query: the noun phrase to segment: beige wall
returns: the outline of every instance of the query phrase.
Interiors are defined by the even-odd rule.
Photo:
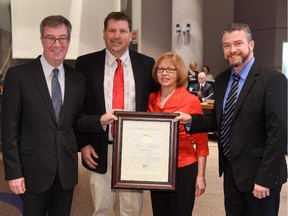
[[[198,9],[203,16],[202,22],[203,30],[203,37],[200,42],[196,40],[196,43],[203,43],[203,52],[199,54],[198,52],[192,53],[198,58],[203,60],[199,65],[198,70],[204,65],[208,65],[211,69],[211,73],[215,75],[224,70],[228,66],[223,59],[221,41],[221,30],[229,23],[236,21],[246,22],[251,26],[256,44],[255,51],[256,59],[269,66],[280,70],[281,66],[282,50],[282,42],[287,40],[287,0],[243,0],[239,1],[223,0],[204,0],[202,7],[190,9],[193,11]],[[161,54],[172,49],[173,39],[172,35],[175,28],[175,24],[176,20],[173,20],[173,10],[180,14],[185,4],[180,5],[181,0],[142,0],[141,5],[141,19],[139,20],[141,28],[141,41],[140,52],[156,58]],[[0,28],[11,32],[10,21],[9,6],[10,0],[0,0],[0,12],[1,16],[0,23]],[[177,3],[177,7],[173,8],[173,1]],[[187,17],[191,17],[189,14]]]
[[[203,39],[204,43],[203,60],[203,65],[206,65],[210,67],[210,73],[214,75],[214,77],[219,73],[223,71],[228,66],[224,60],[223,55],[221,40],[221,32],[224,27],[229,23],[233,22],[234,16],[234,1],[228,0],[205,0],[203,10],[203,33],[204,31]]]
[[[162,0],[142,0],[142,25],[141,23],[142,28],[141,35],[142,39],[141,44],[141,48],[140,52],[148,55],[153,57],[153,58],[157,59],[159,55],[172,49],[172,42],[171,44],[172,38],[171,32],[172,26],[172,1]]]
[[[215,74],[225,69],[227,65],[223,59],[221,41],[220,42],[222,28],[228,23],[232,22],[234,17],[234,1],[228,0],[205,0],[203,4],[198,4],[189,5],[185,4],[185,1],[169,0],[171,1],[163,0],[142,0],[142,31],[141,52],[156,58],[164,52],[172,50],[173,43],[177,43],[177,37],[175,40],[175,23],[181,21],[182,25],[186,23],[186,20],[190,20],[192,31],[199,30],[199,26],[195,26],[194,16],[189,14],[189,7],[195,6],[196,8],[191,8],[190,13],[197,10],[200,15],[203,14],[201,19],[197,14],[196,19],[200,19],[203,29],[200,33],[204,38],[199,38],[191,33],[189,49],[191,50],[191,54],[187,53],[187,49],[177,49],[177,51],[184,59],[188,67],[189,62],[193,60],[198,61],[198,69],[199,71],[204,64],[210,66],[212,74]],[[200,42],[203,49],[199,52],[191,47],[194,44],[198,45]],[[172,11],[179,14],[176,16],[172,15]],[[180,39],[184,41],[186,38],[182,35]],[[189,55],[190,60],[186,60],[188,55]],[[174,9],[172,7],[174,2]],[[175,17],[176,21],[172,18]]]

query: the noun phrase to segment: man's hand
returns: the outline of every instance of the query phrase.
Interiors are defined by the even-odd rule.
[[[119,119],[114,115],[114,111],[113,109],[109,111],[101,116],[100,121],[102,126],[105,125],[111,124],[112,123],[117,120]]]
[[[182,112],[176,112],[181,114],[180,115],[176,117],[175,117],[173,121],[175,122],[179,122],[178,121],[182,124],[192,123],[191,122],[192,118],[190,114],[187,114]]]
[[[10,189],[14,192],[12,193],[19,194],[24,194],[26,190],[25,181],[24,177],[21,177],[21,178],[10,180],[8,182]]]
[[[93,147],[90,144],[86,146],[81,149],[81,154],[83,159],[88,166],[92,169],[97,169],[95,168],[99,165],[93,160],[92,156],[96,158],[98,158],[98,156]]]
[[[270,189],[256,184],[254,184],[254,189],[252,193],[253,193],[254,197],[259,199],[266,198],[268,196],[270,196]]]

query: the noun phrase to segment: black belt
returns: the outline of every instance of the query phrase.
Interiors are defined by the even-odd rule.
[[[108,140],[108,144],[113,144],[113,141]]]

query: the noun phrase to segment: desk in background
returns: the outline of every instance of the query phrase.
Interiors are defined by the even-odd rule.
[[[210,113],[213,108],[214,108],[214,103],[204,102],[201,103],[201,104],[203,111],[204,114]],[[216,141],[218,141],[218,136],[217,132],[209,132],[208,135],[209,140]]]
[[[202,102],[201,105],[203,110],[212,110],[214,107],[214,103]]]

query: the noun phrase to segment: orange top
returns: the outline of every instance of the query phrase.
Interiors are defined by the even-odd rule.
[[[148,108],[148,112],[164,112],[168,113],[181,112],[192,114],[203,114],[202,108],[200,102],[198,98],[187,91],[185,87],[177,88],[167,101],[162,109],[160,107],[160,101],[161,89],[157,92],[149,94]],[[209,154],[208,143],[208,133],[203,133],[187,134],[183,124],[180,124],[179,127],[178,156],[178,167],[183,167],[191,164],[197,161],[197,156],[206,156]]]

